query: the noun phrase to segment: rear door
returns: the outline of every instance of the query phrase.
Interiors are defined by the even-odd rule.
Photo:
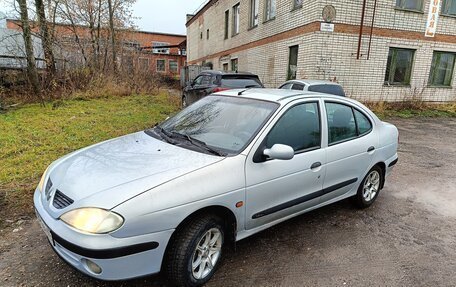
[[[324,110],[326,114],[325,118],[327,127],[328,148],[326,148],[327,164],[323,190],[325,190],[325,194],[322,198],[322,202],[332,200],[356,189],[368,170],[371,164],[378,145],[378,138],[373,131],[373,120],[359,109],[349,104],[332,100],[330,101],[324,101]]]

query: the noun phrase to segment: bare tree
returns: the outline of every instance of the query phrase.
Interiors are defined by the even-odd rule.
[[[27,4],[26,0],[16,0],[19,5],[21,22],[26,55],[27,65],[27,75],[33,91],[35,95],[39,97],[43,104],[44,103],[40,91],[38,75],[33,48],[32,42],[32,38],[28,15]]]
[[[117,60],[116,49],[115,31],[114,24],[114,13],[112,5],[112,0],[108,0],[109,20],[110,35],[111,39],[112,59],[112,65],[114,73],[118,72],[117,71],[116,58]]]
[[[55,74],[56,70],[54,54],[53,51],[51,35],[50,35],[48,27],[48,22],[45,13],[45,9],[44,5],[43,0],[35,0],[36,13],[37,15],[40,32],[41,39],[44,53],[46,62],[46,66],[48,70],[51,74]]]

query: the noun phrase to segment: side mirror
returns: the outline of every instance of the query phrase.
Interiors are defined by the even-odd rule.
[[[263,154],[271,159],[286,160],[291,160],[294,156],[294,152],[293,148],[287,145],[279,144],[275,144],[269,149],[264,149]]]

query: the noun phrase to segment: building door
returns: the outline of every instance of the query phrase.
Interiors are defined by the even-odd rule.
[[[232,59],[231,62],[231,69],[232,71],[236,71],[237,73],[238,69],[238,59],[236,58],[237,59]]]
[[[229,67],[228,63],[224,63],[223,66],[223,71],[228,71]]]
[[[289,49],[289,62],[288,67],[287,80],[292,80],[296,79],[297,70],[298,54],[298,50],[299,46],[297,45],[295,46],[291,46]]]

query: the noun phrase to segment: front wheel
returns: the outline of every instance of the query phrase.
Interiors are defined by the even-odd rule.
[[[209,216],[197,218],[191,221],[181,230],[179,230],[171,243],[167,252],[165,269],[169,280],[174,284],[178,286],[200,286],[206,283],[213,275],[221,259],[224,240],[224,231],[220,219]]]
[[[360,208],[364,208],[368,207],[373,204],[377,197],[379,193],[384,179],[382,169],[378,166],[374,166],[368,173],[359,186],[357,194],[355,198],[355,202]]]

